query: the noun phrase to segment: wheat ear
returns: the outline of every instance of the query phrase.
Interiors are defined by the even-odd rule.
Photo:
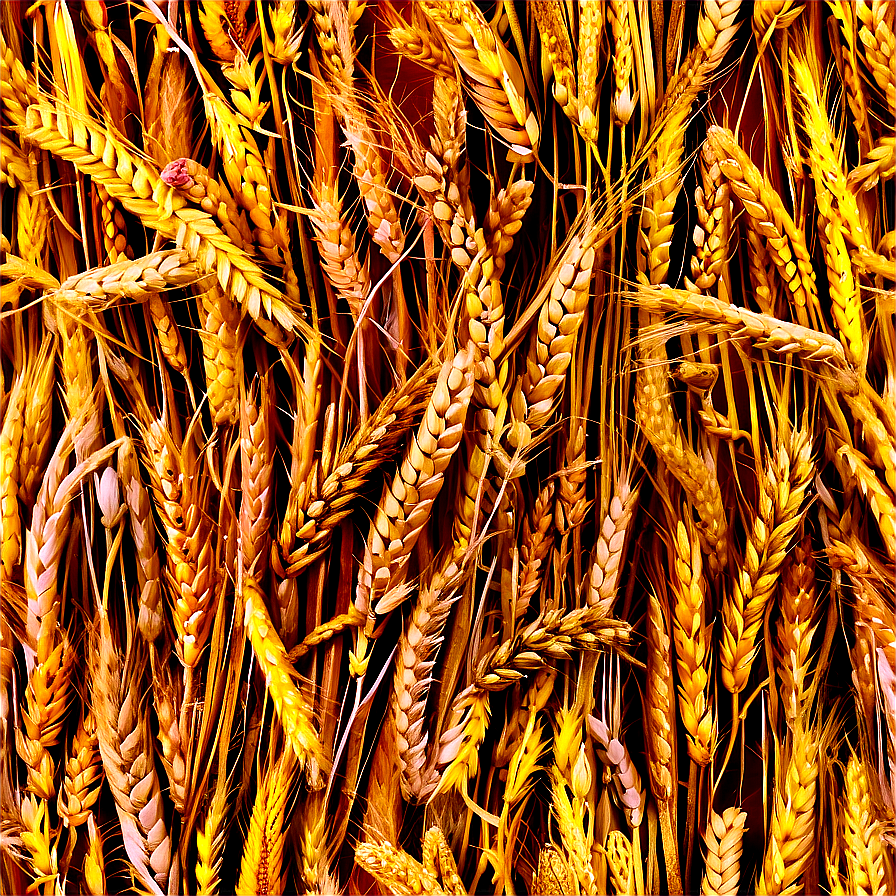
[[[241,893],[264,894],[278,894],[283,892],[284,860],[284,848],[286,839],[285,820],[286,804],[289,797],[296,764],[296,756],[288,750],[275,760],[269,760],[258,784],[241,860],[237,891]]]
[[[536,116],[528,107],[523,76],[519,65],[503,44],[495,30],[472,0],[463,0],[451,6],[427,0],[420,7],[436,30],[442,36],[459,66],[466,76],[473,98],[486,120],[510,146],[508,157],[531,162],[537,149],[540,133]]]
[[[873,808],[867,766],[856,754],[851,753],[847,764],[844,821],[845,854],[850,888],[857,894],[883,894],[887,892],[886,869],[882,836],[882,825]]]
[[[367,634],[371,633],[375,616],[387,613],[403,599],[402,585],[411,551],[431,512],[433,503],[443,484],[445,471],[461,440],[464,422],[473,388],[473,348],[469,346],[444,363],[422,422],[391,484],[384,491],[371,526],[359,575],[355,604],[357,609],[368,614]]]
[[[141,884],[157,896],[168,892],[169,882],[177,887],[178,865],[164,814],[164,807],[154,756],[152,735],[142,696],[140,656],[134,647],[122,659],[113,640],[107,615],[101,611],[92,658],[92,681],[99,748],[107,781],[114,797],[127,855]]]
[[[727,522],[718,481],[715,474],[687,443],[671,402],[664,344],[651,337],[649,343],[644,343],[637,375],[635,406],[638,423],[654,449],[680,484],[700,516],[699,532],[704,550],[708,555],[710,569],[717,574],[727,563],[728,538]],[[646,310],[642,310],[643,324],[649,323]]]
[[[247,636],[252,646],[288,743],[298,760],[300,767],[308,768],[312,772],[325,766],[323,748],[313,724],[312,711],[295,682],[295,672],[289,664],[285,648],[274,628],[259,585],[251,576],[246,576],[243,581],[241,594],[245,609],[245,623]]]
[[[781,699],[788,724],[793,724],[807,707],[807,701],[811,692],[811,679],[809,675],[809,654],[817,622],[817,610],[815,590],[815,569],[811,551],[811,538],[807,535],[797,542],[786,567],[781,594],[781,615],[777,624],[777,648],[778,668],[782,686]]]
[[[732,191],[738,196],[747,212],[765,238],[769,251],[782,279],[787,286],[799,323],[806,326],[810,319],[817,320],[820,314],[815,274],[806,244],[805,235],[784,207],[779,196],[739,145],[731,131],[713,125],[707,132],[707,139],[719,160],[720,167],[730,183]]]
[[[177,652],[180,660],[187,669],[197,664],[205,646],[210,628],[216,576],[213,547],[208,520],[202,508],[202,497],[199,491],[198,463],[187,442],[183,451],[178,449],[162,420],[153,420],[144,431],[144,445],[157,508],[161,517],[168,547],[167,579],[173,600],[173,614],[177,636]]]
[[[688,739],[688,753],[699,766],[706,766],[711,759],[715,742],[715,721],[710,699],[710,674],[711,668],[705,607],[707,584],[703,575],[700,548],[690,519],[686,516],[677,521],[676,530],[671,536],[672,547],[670,583],[674,599],[672,628],[676,654],[676,663],[679,679],[679,707]]]
[[[782,445],[762,475],[759,498],[759,509],[749,536],[743,566],[734,577],[730,594],[726,595],[722,609],[723,628],[720,655],[722,682],[731,693],[736,694],[746,687],[755,653],[755,640],[762,626],[765,610],[775,590],[775,585],[791,539],[800,523],[802,505],[813,476],[810,441],[807,434],[800,430],[794,430],[787,445]]]
[[[628,539],[629,529],[640,491],[631,487],[627,475],[623,474],[618,480],[597,540],[586,585],[586,599],[589,606],[601,606],[606,614],[610,616],[617,593],[619,575]]]
[[[721,815],[711,810],[704,837],[706,866],[701,887],[701,896],[737,896],[740,877],[740,861],[743,850],[743,838],[747,816],[745,812],[736,807],[727,808]]]
[[[815,733],[801,720],[794,725],[786,747],[778,750],[779,769],[776,774],[773,810],[769,835],[756,892],[762,896],[799,892],[801,881],[812,860],[816,818],[816,792],[819,758],[819,744]]]
[[[60,789],[57,804],[59,816],[67,827],[73,828],[83,824],[93,815],[91,811],[99,796],[103,773],[102,766],[98,751],[96,720],[89,706],[82,715],[72,741],[68,757],[65,764],[62,788]]]

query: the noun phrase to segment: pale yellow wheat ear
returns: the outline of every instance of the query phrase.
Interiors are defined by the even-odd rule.
[[[745,812],[736,807],[725,809],[721,814],[711,811],[704,837],[706,866],[701,887],[701,896],[735,896],[739,892],[740,870],[740,861],[743,850],[743,839],[747,817]]]
[[[313,721],[311,705],[298,686],[295,672],[289,662],[282,641],[274,628],[261,589],[251,576],[246,576],[243,581],[241,593],[245,617],[244,622],[247,638],[251,643],[269,694],[282,726],[287,747],[292,750],[300,765],[314,778],[327,769],[327,761]]]

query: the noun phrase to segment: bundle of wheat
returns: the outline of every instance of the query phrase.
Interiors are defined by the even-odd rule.
[[[890,0],[631,2],[624,0],[183,0],[8,0],[0,9],[0,479],[0,884],[5,893],[599,894],[896,893],[896,791],[896,223],[896,5]]]

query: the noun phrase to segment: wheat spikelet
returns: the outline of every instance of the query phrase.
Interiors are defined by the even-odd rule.
[[[533,596],[538,592],[545,575],[544,566],[552,545],[551,531],[554,524],[552,509],[555,483],[551,479],[539,492],[533,505],[531,513],[524,519],[520,542],[520,578],[514,615],[518,619],[525,616]]]
[[[700,160],[701,185],[695,190],[695,203],[698,219],[693,235],[695,253],[691,260],[691,280],[685,278],[686,287],[693,292],[707,292],[714,287],[723,269],[729,249],[730,208],[729,189],[722,176],[721,169],[708,143],[703,144]]]
[[[629,19],[627,3],[622,0],[610,0],[607,11],[614,42],[613,63],[614,84],[613,109],[616,122],[621,125],[627,124],[633,115],[636,98],[632,94],[631,82],[633,65],[632,30]]]
[[[812,859],[812,846],[816,821],[816,793],[819,757],[819,744],[815,733],[801,720],[794,725],[787,747],[777,750],[781,769],[776,775],[772,819],[761,872],[756,892],[763,895],[799,892],[802,879]]]
[[[214,285],[211,289],[200,292],[200,304],[204,313],[204,319],[200,334],[203,347],[203,356],[206,378],[208,400],[213,422],[218,425],[235,424],[239,416],[239,384],[242,379],[242,354],[238,340],[238,331],[240,320],[239,310],[228,295]]]
[[[342,103],[336,100],[341,116],[342,126],[354,154],[354,175],[364,203],[371,237],[380,247],[390,262],[395,263],[404,249],[405,235],[387,181],[388,170],[378,147],[378,142],[361,106],[356,103]]]
[[[163,610],[161,604],[161,568],[155,542],[156,538],[155,526],[151,513],[149,495],[140,477],[135,450],[131,440],[127,439],[119,449],[118,462],[118,471],[129,513],[130,528],[137,555],[138,612],[137,627],[144,639],[149,642],[155,641],[162,633],[164,625]]]
[[[631,843],[622,831],[614,830],[608,835],[605,850],[615,892],[620,895],[633,893],[634,884],[633,859]]]
[[[896,174],[896,138],[884,136],[865,154],[866,162],[856,167],[849,173],[848,178],[850,186],[857,187],[864,192],[870,191],[877,186],[880,180],[892,179]]]
[[[896,506],[893,496],[887,487],[880,482],[874,471],[860,452],[847,445],[843,445],[836,452],[845,462],[852,478],[866,498],[879,527],[887,551],[891,559],[896,559]]]
[[[633,828],[637,828],[643,820],[645,796],[642,787],[640,775],[632,762],[630,753],[618,734],[613,732],[602,719],[589,715],[586,720],[589,733],[594,743],[598,757],[605,766],[614,788],[614,795],[624,814],[629,825]]]
[[[255,894],[280,894],[283,890],[283,868],[285,837],[284,827],[286,804],[290,794],[290,783],[295,769],[296,757],[288,750],[277,759],[268,762],[257,789],[243,851],[237,888],[240,893]]]
[[[575,886],[573,872],[560,851],[555,845],[549,843],[540,848],[537,868],[533,883],[533,891],[546,896],[561,896],[572,891]]]
[[[31,873],[34,879],[34,889],[44,893],[57,893],[58,863],[55,850],[51,846],[51,830],[47,802],[40,798],[28,794],[22,801],[20,813],[22,823],[21,842],[31,855],[33,865]]]
[[[320,252],[324,272],[338,294],[347,301],[353,317],[357,321],[370,291],[368,264],[358,254],[355,237],[348,220],[342,213],[342,202],[335,185],[323,184],[313,189],[314,213],[309,216]]]
[[[652,446],[681,485],[700,516],[699,531],[704,550],[708,555],[710,569],[716,573],[727,564],[727,524],[718,482],[714,473],[685,441],[681,426],[675,416],[670,398],[664,347],[652,344],[649,350],[642,349],[642,362],[638,370],[635,403],[637,420]]]
[[[605,11],[602,4],[595,0],[583,0],[579,6],[578,45],[578,92],[579,120],[581,131],[588,140],[594,141],[597,134],[595,115],[597,106],[598,78],[598,56],[603,37],[605,24]]]
[[[803,4],[796,0],[759,0],[754,4],[753,15],[753,30],[759,44],[765,44],[775,31],[785,29],[795,22],[803,11]]]
[[[229,35],[229,21],[226,13],[224,0],[202,0],[197,11],[197,19],[205,37],[208,42],[213,53],[221,62],[230,62],[236,57],[237,47]]]
[[[595,258],[595,249],[588,244],[590,235],[575,240],[555,266],[548,281],[550,292],[548,300],[542,305],[530,345],[525,371],[511,399],[511,423],[508,440],[512,446],[525,448],[530,442],[534,433],[544,425],[552,413],[557,394],[561,388],[576,345],[578,330],[584,317]]]
[[[129,259],[85,272],[66,279],[45,298],[80,310],[87,308],[97,311],[110,307],[113,302],[124,299],[142,301],[154,293],[162,293],[168,289],[193,283],[201,277],[200,268],[182,248],[151,253],[135,260]]]
[[[591,846],[583,830],[585,819],[584,801],[576,795],[570,798],[567,788],[567,778],[559,772],[556,764],[551,771],[552,810],[557,819],[564,854],[574,875],[578,891],[592,895],[597,892],[590,860]],[[591,789],[589,781],[586,791]]]
[[[466,896],[467,890],[458,874],[457,865],[450,847],[444,835],[438,826],[433,826],[427,830],[424,836],[422,863],[426,869],[434,869],[443,889],[452,896]]]
[[[301,483],[290,493],[289,504],[280,530],[279,543],[286,574],[295,576],[325,550],[335,526],[351,513],[353,503],[373,472],[398,450],[417,416],[427,407],[440,367],[426,363],[406,383],[390,392],[334,458],[331,470],[317,489],[310,490]],[[301,543],[297,548],[293,547],[297,538]]]
[[[390,704],[395,720],[401,791],[407,800],[425,801],[431,796],[438,782],[438,777],[427,756],[429,738],[426,728],[426,707],[437,651],[442,642],[449,612],[456,598],[456,581],[460,571],[452,557],[420,592],[400,638],[396,657],[393,690]]]
[[[219,784],[215,788],[203,822],[197,826],[196,836],[197,859],[195,872],[197,892],[201,896],[213,896],[220,891],[220,873],[229,825],[226,817],[227,803],[227,789]]]
[[[242,589],[247,637],[251,643],[288,743],[298,760],[300,767],[309,767],[312,763],[322,769],[325,764],[322,747],[313,725],[311,710],[295,682],[295,672],[289,664],[283,644],[274,629],[259,586],[251,576],[246,576],[243,581]]]
[[[161,759],[169,784],[169,795],[177,811],[183,815],[187,801],[189,784],[187,779],[188,769],[184,739],[180,727],[180,713],[181,695],[176,688],[167,665],[157,661],[154,654],[151,658],[152,680],[155,712],[158,723],[157,737],[161,751]]]
[[[626,546],[630,523],[638,500],[639,490],[631,488],[627,474],[618,478],[613,496],[599,533],[592,560],[586,587],[586,599],[589,606],[601,606],[606,614],[610,615],[617,592],[619,575]]]
[[[259,577],[267,558],[270,525],[272,520],[273,478],[273,441],[270,430],[271,398],[269,380],[263,376],[257,389],[242,398],[240,418],[240,446],[242,497],[239,514],[239,519],[243,565],[248,574]]]
[[[425,893],[434,896],[450,896],[439,883],[434,872],[426,869],[421,863],[388,842],[375,843],[363,842],[356,847],[355,858],[356,863],[370,874],[385,891],[400,896],[414,896]]]
[[[13,569],[20,561],[21,549],[21,519],[18,501],[19,479],[22,474],[19,459],[25,424],[26,373],[17,374],[8,396],[0,434],[0,518],[3,530],[0,545],[0,566],[2,570],[4,583],[12,581]]]
[[[856,365],[862,365],[867,349],[861,299],[853,272],[845,237],[855,246],[867,248],[867,224],[840,161],[841,147],[828,119],[824,98],[820,95],[818,80],[805,54],[794,51],[791,55],[792,72],[802,101],[803,124],[808,138],[807,151],[814,178],[819,187],[816,196],[819,212],[819,227],[825,248],[833,315],[850,361]]]
[[[850,370],[843,346],[836,338],[825,333],[736,306],[704,294],[698,295],[681,290],[658,290],[640,287],[637,294],[639,304],[649,311],[683,315],[684,319],[706,321],[706,331],[730,334],[732,338],[746,338],[758,349],[785,354],[793,354],[813,362],[823,362],[844,371]],[[858,387],[853,377],[835,381],[854,391]]]
[[[702,560],[699,543],[689,517],[685,516],[677,521],[675,532],[670,534],[672,548],[670,585],[674,599],[672,617],[672,627],[679,683],[678,689],[680,713],[688,738],[688,753],[699,766],[706,766],[711,759],[715,741],[715,721],[710,699],[710,648],[705,606],[707,586],[702,570]]]
[[[665,609],[655,595],[651,594],[648,599],[647,630],[647,689],[645,695],[645,708],[649,718],[647,727],[648,765],[652,792],[658,801],[668,802],[674,798],[676,789],[675,734],[673,724],[675,717],[674,687],[672,681],[671,646]]]
[[[706,867],[703,877],[700,896],[734,896],[738,893],[740,876],[740,861],[743,849],[743,838],[747,816],[745,812],[736,807],[727,808],[721,815],[711,810],[704,836]]]
[[[53,403],[52,399],[53,379],[53,366],[50,360],[55,353],[56,341],[54,336],[47,334],[36,356],[34,366],[29,366],[30,379],[28,385],[30,400],[26,402],[19,458],[19,498],[25,507],[33,506],[49,454]]]
[[[221,228],[235,246],[244,250],[249,250],[253,242],[252,232],[246,220],[245,212],[240,209],[227,187],[209,174],[208,170],[194,160],[182,157],[169,162],[161,171],[159,176],[161,181],[174,189],[189,202],[216,218]]]
[[[857,0],[855,7],[857,17],[862,26],[859,30],[858,37],[864,47],[864,57],[877,86],[884,94],[891,115],[896,113],[896,75],[893,71],[892,61],[896,52],[896,36],[894,36],[892,17],[885,3]]]
[[[426,24],[424,19],[412,7],[412,19],[410,24],[400,19],[390,28],[389,39],[402,55],[422,66],[430,69],[443,78],[452,78],[455,73],[455,65],[447,48],[444,44]]]

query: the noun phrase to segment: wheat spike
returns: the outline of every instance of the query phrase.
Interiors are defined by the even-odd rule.
[[[264,895],[281,893],[283,889],[283,867],[285,839],[286,832],[284,827],[286,804],[290,794],[290,784],[296,764],[296,756],[288,750],[276,760],[268,762],[257,789],[243,851],[237,888],[240,893]]]
[[[247,637],[251,643],[288,743],[302,767],[310,768],[313,773],[315,765],[322,770],[326,764],[322,746],[313,724],[311,709],[295,682],[295,673],[288,661],[285,648],[274,628],[264,601],[263,594],[255,580],[250,576],[246,576],[243,581],[242,589]]]
[[[679,708],[688,739],[688,753],[698,765],[705,766],[711,759],[715,741],[715,722],[710,697],[710,650],[705,608],[707,585],[702,570],[702,560],[699,543],[690,520],[686,515],[677,521],[675,532],[669,535],[672,545],[670,582],[673,598],[672,628],[679,681]]]
[[[701,896],[734,896],[738,893],[740,876],[740,861],[743,849],[743,839],[747,814],[735,806],[724,810],[721,814],[711,811],[704,836],[706,865],[701,888]]]
[[[777,751],[781,770],[776,776],[772,819],[761,872],[756,891],[764,896],[799,892],[801,881],[812,858],[811,846],[813,841],[816,819],[816,796],[819,756],[819,744],[815,733],[802,721],[797,721],[787,746]]]

